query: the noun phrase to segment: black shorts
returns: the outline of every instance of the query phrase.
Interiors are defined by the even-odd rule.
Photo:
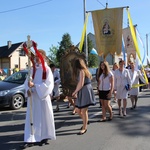
[[[102,100],[110,100],[112,99],[107,97],[107,96],[110,91],[111,90],[105,91],[100,91],[99,89],[99,99]]]

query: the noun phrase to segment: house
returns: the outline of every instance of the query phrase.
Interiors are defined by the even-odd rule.
[[[12,74],[14,68],[18,68],[20,70],[26,69],[28,65],[28,57],[23,49],[22,44],[23,46],[23,42],[21,42],[13,44],[12,43],[11,41],[8,41],[6,46],[4,46],[0,47],[0,75],[8,76]],[[48,66],[51,62],[51,61],[47,56],[46,60],[48,64]],[[35,55],[33,51],[31,49],[31,54],[34,58],[34,54]]]
[[[12,44],[12,42],[10,41],[8,41],[6,46],[4,46],[0,47],[0,67],[1,73],[8,76],[13,73],[13,69],[16,67],[18,67],[20,71],[21,70],[26,68],[28,63],[28,58],[25,53],[22,47],[23,42]]]

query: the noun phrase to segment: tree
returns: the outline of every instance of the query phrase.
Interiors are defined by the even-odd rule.
[[[59,44],[59,48],[56,55],[58,61],[60,64],[60,59],[65,50],[69,48],[72,44],[71,37],[68,33],[66,33],[62,36],[62,40]]]
[[[57,66],[58,66],[58,61],[56,55],[58,50],[58,46],[54,46],[52,45],[49,50],[49,54],[50,53],[48,56],[51,61]]]
[[[98,60],[98,56],[94,54],[89,54],[88,57],[88,67],[95,68],[99,67],[98,66],[99,61]]]

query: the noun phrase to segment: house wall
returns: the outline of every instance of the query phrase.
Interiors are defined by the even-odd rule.
[[[19,69],[21,70],[26,69],[26,64],[28,64],[28,57],[26,56],[20,56],[20,68]]]
[[[12,54],[10,58],[10,67],[11,71],[10,74],[14,73],[13,72],[13,68],[14,70],[15,65],[18,65],[19,70],[25,69],[26,68],[26,64],[28,61],[28,57],[26,56],[19,56],[19,54],[20,46],[19,48],[15,50]]]

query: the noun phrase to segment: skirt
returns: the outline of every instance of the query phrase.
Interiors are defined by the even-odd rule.
[[[103,91],[99,90],[99,96],[100,100],[110,100],[112,99],[107,97],[107,96],[110,91],[111,90],[105,91]]]

